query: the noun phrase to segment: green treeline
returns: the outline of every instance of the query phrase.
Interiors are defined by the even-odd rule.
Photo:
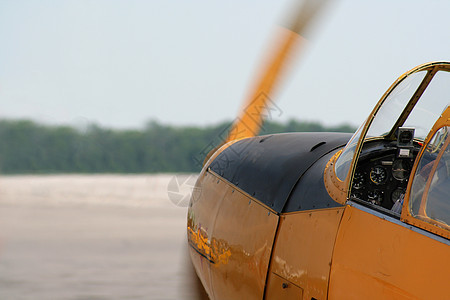
[[[164,125],[154,121],[150,122],[142,130],[114,130],[91,125],[82,130],[67,126],[51,126],[39,124],[29,120],[0,120],[0,174],[46,173],[145,173],[168,172],[198,172],[201,168],[201,163],[206,153],[221,142],[221,138],[225,136],[230,124],[226,122],[210,126],[200,127],[189,126],[183,127]],[[327,127],[315,122],[300,122],[292,120],[284,124],[273,122],[266,122],[261,134],[265,134],[282,132],[325,131],[354,132],[355,128],[348,125],[332,127]]]

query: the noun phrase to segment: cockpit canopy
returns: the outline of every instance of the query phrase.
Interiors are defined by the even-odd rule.
[[[450,144],[450,62],[436,62],[422,65],[402,75],[383,96],[367,119],[355,133],[334,163],[335,184],[339,187],[346,200],[357,202],[400,219],[405,222],[450,239]]]
[[[402,75],[390,88],[383,96],[369,117],[356,132],[343,151],[336,163],[335,168],[336,175],[340,180],[345,181],[352,165],[353,158],[357,157],[364,143],[372,139],[377,138],[394,141],[398,139],[399,128],[410,128],[414,129],[413,137],[416,142],[423,142],[429,133],[432,127],[441,114],[450,105],[450,63],[444,62],[439,62],[422,65]]]

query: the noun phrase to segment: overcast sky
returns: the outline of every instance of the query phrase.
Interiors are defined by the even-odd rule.
[[[93,123],[114,128],[138,128],[152,119],[168,124],[209,124],[234,119],[259,67],[274,40],[275,26],[281,22],[292,1],[257,0],[252,1],[148,0],[77,0],[71,1],[51,0],[0,0],[0,118],[28,118],[53,124],[80,124]],[[375,1],[341,0],[329,6],[308,36],[308,46],[298,60],[291,63],[290,75],[274,98],[282,111],[275,119],[281,121],[291,118],[302,120],[317,120],[330,125],[349,122],[357,126],[365,118],[383,93],[396,78],[416,65],[435,60],[450,60],[450,0],[379,0]]]

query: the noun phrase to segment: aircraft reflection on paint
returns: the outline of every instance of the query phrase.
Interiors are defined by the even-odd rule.
[[[207,295],[213,299],[417,299],[448,299],[450,259],[450,106],[450,62],[435,62],[421,65],[400,76],[385,93],[366,120],[352,136],[340,133],[296,133],[255,136],[262,123],[262,107],[266,107],[274,84],[297,35],[318,8],[306,7],[292,31],[284,33],[283,41],[251,99],[231,130],[227,140],[219,149],[212,151],[205,162],[196,184],[197,193],[192,196],[189,206],[187,228],[191,259]]]

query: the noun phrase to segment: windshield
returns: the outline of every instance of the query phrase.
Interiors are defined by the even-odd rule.
[[[335,168],[335,172],[338,178],[342,181],[344,181],[350,168],[352,159],[356,149],[357,144],[361,134],[363,127],[364,129],[365,121],[360,127],[354,134],[346,146],[336,162]]]
[[[427,73],[426,71],[420,71],[422,72],[414,73],[406,78],[392,91],[378,111],[373,121],[367,134],[367,137],[374,137],[386,135],[391,129],[414,94]]]
[[[424,140],[429,132],[434,123],[449,104],[450,102],[450,72],[441,72],[436,73],[436,74],[416,105],[406,121],[404,126],[409,127],[415,127],[415,137],[419,139]]]
[[[387,139],[393,141],[397,139],[396,135],[399,127],[404,127],[411,132],[415,140],[423,141],[426,137],[435,122],[450,103],[450,73],[446,69],[442,68],[439,70],[432,65],[419,71],[414,72],[405,76],[390,92],[358,130],[349,142],[337,160],[335,166],[335,173],[340,180],[344,181],[350,169],[351,165],[359,140],[363,135],[363,147],[367,141],[377,138]]]
[[[426,71],[422,71],[413,74],[407,77],[397,85],[377,112],[368,132],[367,136],[371,137],[376,136],[380,136],[388,133],[423,80],[423,79],[427,73]],[[335,168],[335,172],[338,178],[342,181],[344,181],[349,171],[356,147],[365,125],[366,121],[361,126],[355,133],[346,146],[336,162]]]
[[[387,98],[375,116],[366,137],[377,137],[384,136],[394,130],[398,130],[392,126],[415,128],[415,139],[424,141],[434,123],[439,117],[442,112],[450,104],[450,73],[446,71],[440,71],[433,75],[426,71],[422,71],[413,74],[404,79],[391,93]],[[422,95],[418,91],[419,87],[422,91],[426,88]],[[397,120],[403,120],[407,121],[397,123]],[[421,98],[414,104],[418,96]],[[423,80],[427,74],[428,73],[427,79]],[[425,85],[431,79],[428,86]]]

